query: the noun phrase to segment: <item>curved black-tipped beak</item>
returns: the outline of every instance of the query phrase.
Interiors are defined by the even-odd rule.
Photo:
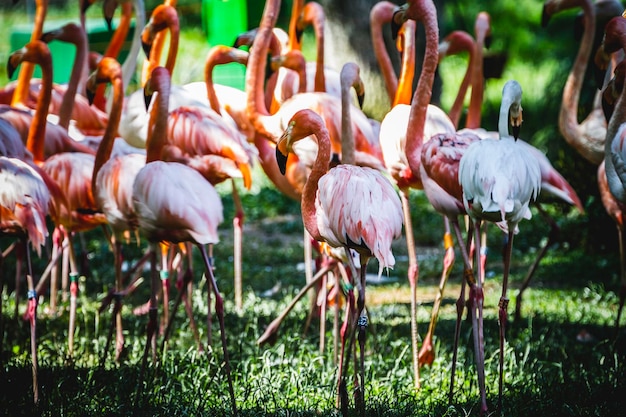
[[[105,21],[107,26],[107,30],[110,32],[113,31],[112,20],[113,22],[113,17],[106,17],[105,15]]]
[[[41,34],[40,40],[46,43],[50,43],[55,37],[55,32],[57,31],[48,31]]]
[[[545,3],[542,11],[541,26],[545,28],[548,24],[551,18],[551,15],[547,10]]]
[[[614,103],[610,103],[603,95],[601,101],[603,113],[606,121],[608,122],[612,116],[614,108]]]
[[[395,41],[397,38],[402,25],[404,22],[404,9],[398,7],[394,12],[390,23],[392,39]]]
[[[144,91],[144,102],[146,110],[146,112],[149,108],[153,95],[154,94],[148,93],[146,93],[145,89]]]
[[[233,48],[238,48],[242,46],[246,46],[251,47],[258,31],[258,28],[255,28],[248,31],[242,33],[237,36],[233,44]]]
[[[146,57],[150,57],[151,47],[152,47],[152,43],[148,43],[143,41],[140,43],[142,44],[142,48],[146,56]]]
[[[362,110],[363,106],[365,93],[361,93],[363,94],[357,94],[358,104],[359,102],[359,106]]]
[[[12,56],[9,56],[9,58],[7,62],[7,74],[9,79],[12,79],[15,72],[16,71],[19,64],[17,65],[13,63],[13,61]]]
[[[286,171],[286,165],[288,156],[284,154],[280,151],[278,146],[277,146],[275,152],[276,150],[276,161],[280,171],[282,175],[285,175]]]
[[[86,96],[88,99],[89,105],[92,105],[95,97],[95,92],[88,88],[86,90]]]
[[[295,33],[296,39],[298,43],[300,43],[302,42],[302,38],[304,31],[302,29],[296,28]]]
[[[519,137],[520,129],[520,125],[513,125],[512,128],[513,137],[517,140]]]

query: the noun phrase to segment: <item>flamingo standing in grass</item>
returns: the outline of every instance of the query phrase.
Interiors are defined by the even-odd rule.
[[[329,170],[327,162],[330,156],[330,142],[327,130],[321,118],[311,110],[305,109],[295,113],[277,146],[276,156],[279,165],[284,172],[288,154],[293,151],[294,143],[313,134],[318,146],[318,151],[315,163],[308,177],[302,196],[302,209],[303,221],[307,230],[315,240],[328,243],[332,247],[345,248],[350,259],[349,249],[358,252],[360,257],[360,275],[356,283],[359,292],[356,310],[347,316],[349,321],[344,324],[342,340],[345,349],[345,331],[350,338],[348,353],[342,355],[341,363],[345,365],[349,360],[354,331],[358,327],[360,350],[360,365],[361,385],[359,398],[364,409],[364,373],[363,364],[364,356],[365,330],[368,320],[364,310],[365,304],[365,277],[367,264],[370,258],[375,257],[379,260],[379,275],[386,268],[392,267],[395,263],[391,249],[391,242],[400,237],[402,230],[402,210],[398,195],[391,184],[379,170],[346,164],[341,164]],[[342,377],[342,368],[340,364],[339,385],[339,394],[342,400],[347,396],[345,384]],[[341,408],[348,407],[344,400]]]
[[[410,210],[409,196],[411,188],[423,190],[423,183],[420,175],[420,156],[423,143],[429,140],[432,135],[439,133],[454,133],[456,130],[452,122],[442,109],[430,104],[434,74],[438,61],[438,39],[436,15],[433,22],[430,14],[436,12],[432,3],[421,1],[413,6],[420,14],[412,13],[425,24],[427,41],[422,70],[417,88],[410,103],[397,103],[383,118],[379,134],[379,141],[383,150],[385,166],[399,188],[403,207],[405,230],[409,260],[408,278],[411,290],[411,329],[414,384],[415,388],[420,388],[417,334],[417,286],[419,274]],[[404,36],[405,41],[412,41],[415,24],[415,18],[407,16],[404,8],[395,14],[392,21],[406,26]],[[444,236],[446,254],[444,261],[444,275],[452,265],[453,248],[447,245],[452,241]],[[404,94],[399,90],[410,87],[413,82],[399,83],[397,94]],[[403,71],[407,70],[412,71],[413,64],[404,59]],[[406,43],[404,47],[405,53],[412,51],[413,47]],[[444,218],[445,228],[449,231],[448,219]]]
[[[137,231],[137,218],[132,201],[132,189],[135,177],[139,171],[145,164],[145,155],[138,153],[123,154],[112,157],[113,146],[117,136],[117,127],[119,123],[124,98],[122,68],[115,58],[105,57],[100,61],[96,70],[88,77],[86,86],[88,95],[95,96],[99,84],[111,83],[113,90],[112,104],[107,129],[99,145],[93,168],[91,187],[97,206],[102,210],[113,233],[114,241],[115,289],[117,296],[115,301],[114,312],[116,327],[116,359],[118,361],[124,347],[121,313],[122,271],[122,242],[129,240],[131,234]]]
[[[6,153],[11,152],[18,154],[24,159],[12,157],[0,156],[0,181],[3,185],[0,194],[0,234],[16,236],[23,242],[27,261],[28,298],[29,300],[26,315],[30,323],[31,331],[31,349],[33,380],[33,398],[36,405],[39,400],[38,372],[36,338],[37,295],[33,285],[33,274],[28,247],[29,241],[39,255],[48,235],[46,220],[51,202],[50,180],[45,181],[28,155],[19,148],[19,144],[16,140],[18,133],[4,120],[1,125],[1,142]],[[44,86],[52,85],[51,71],[52,63],[50,52],[46,45],[39,41],[32,41],[23,48],[10,54],[8,62],[8,72],[10,76],[20,63],[38,64],[42,69]],[[35,119],[39,121],[31,126],[30,136],[34,138],[45,134],[45,117],[50,99],[49,92],[44,89],[40,92],[39,105]],[[0,281],[0,289],[4,285]]]
[[[147,147],[146,164],[136,176],[133,187],[133,201],[137,216],[140,230],[155,247],[157,242],[189,242],[195,244],[200,250],[206,269],[206,273],[216,297],[215,308],[219,323],[230,397],[232,402],[233,415],[238,415],[230,371],[230,366],[224,322],[223,300],[219,292],[205,245],[218,243],[217,226],[223,221],[222,203],[214,187],[195,170],[185,165],[174,162],[164,162],[160,160],[162,151],[167,141],[167,126],[170,78],[169,72],[164,67],[156,67],[146,85],[145,90],[147,96],[151,97],[153,92],[158,92],[151,114]],[[156,337],[157,293],[160,285],[156,267],[156,252],[153,250],[152,262],[150,309],[147,340],[142,363],[145,364],[150,345]]]
[[[508,304],[507,291],[513,241],[519,222],[532,216],[528,206],[532,200],[536,200],[541,188],[541,171],[538,161],[528,149],[516,142],[522,118],[521,98],[522,94],[521,85],[512,79],[506,83],[503,90],[498,127],[500,138],[495,140],[487,138],[474,143],[468,148],[460,162],[459,169],[459,180],[463,189],[463,201],[465,208],[475,224],[474,234],[476,243],[479,241],[481,222],[486,220],[495,223],[508,234],[507,246],[505,250],[502,295],[499,302],[500,352],[499,401],[502,402],[504,353],[504,344]],[[479,291],[470,307],[477,310],[478,317],[482,317],[483,294]],[[484,352],[481,338],[479,349],[479,372],[484,372]],[[483,413],[487,411],[485,393],[481,392]],[[513,127],[513,136],[509,136],[508,131],[509,117]],[[478,262],[479,276],[481,266]]]

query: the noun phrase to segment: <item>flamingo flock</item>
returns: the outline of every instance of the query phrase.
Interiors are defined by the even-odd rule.
[[[380,121],[371,118],[361,109],[368,87],[362,78],[360,65],[348,60],[335,70],[324,63],[326,10],[316,1],[293,0],[288,31],[277,26],[281,0],[266,0],[259,27],[240,36],[233,45],[215,45],[207,52],[204,79],[185,85],[175,85],[171,79],[177,61],[181,25],[175,0],[157,5],[146,22],[143,1],[103,1],[108,24],[119,6],[122,18],[104,55],[89,55],[84,13],[95,0],[81,1],[79,20],[44,33],[47,0],[37,0],[32,40],[8,57],[9,76],[21,65],[17,81],[6,84],[0,92],[0,235],[16,239],[18,265],[27,260],[28,306],[24,317],[30,322],[34,403],[39,401],[36,321],[46,279],[31,268],[30,250],[42,257],[48,240],[55,244],[49,261],[52,268],[63,250],[69,262],[69,321],[67,353],[72,358],[78,301],[76,238],[82,232],[98,228],[111,251],[115,274],[112,314],[103,362],[115,328],[115,361],[120,361],[126,348],[121,299],[134,284],[123,283],[124,244],[148,242],[150,298],[137,312],[148,313],[141,369],[142,378],[150,355],[157,364],[159,336],[167,340],[177,304],[184,297],[191,325],[196,328],[190,303],[183,289],[170,313],[169,276],[177,274],[187,287],[193,282],[192,251],[199,250],[207,279],[209,310],[213,293],[222,346],[223,367],[233,414],[239,413],[224,320],[224,300],[219,291],[212,246],[219,244],[218,226],[224,221],[222,201],[214,186],[228,180],[237,211],[233,220],[235,303],[238,312],[243,308],[243,210],[238,183],[250,190],[256,163],[280,193],[300,204],[305,237],[306,285],[288,308],[266,329],[258,344],[276,339],[280,322],[303,294],[313,287],[327,297],[317,280],[335,279],[335,297],[344,297],[344,321],[335,325],[337,368],[336,405],[345,416],[351,403],[348,388],[350,363],[354,364],[354,402],[362,416],[366,411],[368,325],[374,319],[368,311],[366,281],[368,263],[377,262],[379,276],[399,263],[392,250],[393,242],[404,237],[407,245],[411,329],[406,341],[411,347],[413,387],[420,390],[420,367],[432,364],[436,353],[433,343],[440,303],[455,259],[453,232],[463,262],[449,389],[450,402],[454,399],[457,356],[463,312],[470,318],[481,415],[489,412],[484,333],[485,226],[491,222],[504,234],[502,293],[498,303],[499,345],[498,405],[503,401],[510,276],[514,237],[522,232],[534,206],[544,215],[538,200],[549,195],[584,212],[584,206],[567,179],[554,168],[544,153],[521,139],[523,86],[513,78],[503,84],[497,131],[488,131],[480,125],[484,89],[483,50],[492,36],[488,11],[477,14],[474,35],[457,29],[440,40],[436,6],[432,0],[410,0],[401,6],[382,0],[370,9],[372,43],[391,108]],[[561,11],[581,8],[583,32],[580,47],[565,86],[557,124],[568,145],[598,169],[598,185],[602,202],[618,229],[621,266],[617,329],[626,297],[626,256],[623,215],[626,198],[626,102],[625,83],[626,19],[608,0],[592,4],[591,0],[545,0],[542,24]],[[444,252],[440,286],[427,333],[420,339],[418,324],[419,265],[414,230],[425,216],[442,216]],[[467,52],[470,60],[454,104],[448,111],[432,104],[434,77],[444,56]],[[75,43],[76,55],[67,85],[53,85],[51,53],[47,44],[53,40]],[[582,80],[589,64],[603,75],[591,113],[578,123]],[[214,66],[234,62],[247,66],[245,92],[213,82]],[[522,294],[555,235],[556,223],[547,217],[553,230],[518,292],[515,316],[520,317]],[[302,52],[302,31],[312,25],[316,41],[316,61],[306,61]],[[389,25],[402,66],[396,75],[382,36]],[[134,12],[135,26],[130,56],[123,65],[117,58]],[[425,193],[434,213],[416,213],[410,202],[411,190]],[[424,26],[425,44],[419,75],[415,70],[416,25]],[[138,90],[127,91],[140,57],[139,44],[146,53]],[[459,128],[467,88],[472,90],[464,128]],[[313,271],[311,247],[317,247],[317,271]],[[56,288],[50,288],[51,311],[56,304]],[[41,66],[41,79],[33,79],[33,65]],[[157,321],[160,308],[164,312],[161,327]],[[14,297],[20,295],[18,275]]]

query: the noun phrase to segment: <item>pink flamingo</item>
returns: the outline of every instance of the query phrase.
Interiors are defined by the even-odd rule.
[[[559,117],[559,130],[569,145],[587,160],[596,165],[600,163],[604,156],[604,144],[606,136],[606,122],[601,109],[596,105],[580,124],[578,120],[578,107],[584,76],[592,49],[596,25],[595,10],[590,0],[545,0],[542,18],[542,26],[546,27],[552,15],[559,12],[577,7],[581,7],[583,11],[584,31],[577,55],[564,87]]]
[[[154,92],[158,92],[151,114],[146,160],[146,164],[137,174],[133,187],[133,201],[137,215],[140,230],[154,246],[160,240],[173,243],[184,242],[194,243],[200,250],[212,288],[216,295],[215,307],[220,327],[225,366],[232,404],[233,414],[238,415],[231,376],[224,322],[223,300],[219,292],[205,245],[218,243],[217,225],[223,220],[221,200],[214,187],[195,170],[181,163],[160,161],[160,157],[167,140],[167,125],[170,79],[169,73],[164,67],[156,67],[146,85],[145,90],[148,97]],[[145,364],[148,348],[155,337],[157,309],[157,293],[160,285],[155,263],[156,253],[154,250],[152,256],[151,292],[147,342],[142,363]]]
[[[114,58],[106,57],[100,61],[95,72],[90,75],[86,84],[88,94],[96,94],[99,84],[110,83],[113,88],[113,99],[107,129],[100,142],[94,163],[91,184],[92,191],[97,205],[102,211],[106,217],[107,222],[113,232],[114,243],[115,289],[117,296],[115,301],[114,312],[116,327],[116,359],[118,361],[124,347],[124,339],[122,329],[121,307],[122,279],[122,242],[129,240],[131,234],[137,230],[137,219],[132,200],[132,190],[134,179],[138,172],[145,164],[145,155],[138,153],[112,155],[124,97],[122,71],[120,64]]]
[[[327,243],[332,247],[351,249],[360,254],[360,277],[356,284],[359,290],[357,310],[348,317],[359,317],[356,321],[344,324],[343,330],[344,338],[342,353],[345,347],[345,332],[350,330],[351,339],[356,326],[359,330],[361,387],[360,398],[364,405],[363,391],[364,377],[363,361],[365,337],[364,331],[367,324],[367,318],[364,311],[365,303],[365,278],[367,263],[372,256],[379,260],[379,275],[384,267],[392,267],[395,263],[391,249],[391,242],[400,237],[402,229],[402,211],[400,202],[392,185],[378,170],[346,164],[341,164],[329,170],[327,162],[330,156],[330,142],[327,130],[321,118],[311,110],[305,109],[296,113],[292,118],[288,127],[278,143],[276,155],[279,166],[284,170],[287,157],[296,142],[313,134],[318,146],[318,152],[315,163],[308,177],[302,196],[302,211],[304,224],[311,236],[318,241]],[[343,398],[346,394],[340,364],[339,387],[339,395]],[[342,364],[346,364],[345,357],[345,352],[342,356]],[[348,353],[352,349],[349,344]]]
[[[38,371],[36,337],[37,293],[34,289],[32,277],[33,273],[27,246],[29,241],[39,254],[48,234],[46,219],[51,201],[51,192],[38,170],[22,159],[12,157],[0,156],[0,175],[3,186],[0,196],[0,234],[16,236],[23,242],[27,261],[28,299],[29,299],[26,317],[29,321],[31,330],[31,350],[33,381],[33,398],[36,405],[39,400]],[[25,47],[11,54],[8,63],[8,71],[11,75],[18,64],[26,62],[40,66],[46,83],[51,83],[50,71],[52,62],[49,50],[46,45],[38,41],[28,42]],[[4,151],[20,152],[16,131],[3,121],[0,126],[4,125],[1,131]],[[48,104],[47,93],[42,91],[38,114],[42,117],[44,122]],[[32,135],[43,135],[46,123],[38,123],[32,127]]]
[[[411,103],[398,103],[386,114],[381,124],[379,139],[383,152],[386,167],[399,188],[403,207],[405,230],[409,260],[408,278],[411,290],[411,329],[414,381],[415,388],[419,388],[419,353],[417,343],[417,297],[418,267],[410,211],[409,194],[410,188],[424,189],[420,173],[420,157],[422,145],[433,135],[439,133],[454,133],[456,130],[452,122],[442,109],[429,104],[434,73],[438,62],[438,44],[437,23],[432,21],[428,14],[436,12],[430,3],[426,4],[422,1],[414,5],[420,19],[425,24],[427,41],[423,64],[417,88]],[[393,21],[410,26],[405,31],[404,40],[410,40],[415,26],[414,19],[401,11],[394,16]],[[444,259],[444,274],[451,268],[454,252],[452,246],[446,246],[452,241],[444,236],[446,255]],[[412,83],[408,81],[399,85],[398,92],[403,84],[408,88]],[[444,226],[449,230],[448,219],[444,217]],[[403,49],[410,52],[413,47],[407,44]],[[407,68],[412,71],[412,64]]]

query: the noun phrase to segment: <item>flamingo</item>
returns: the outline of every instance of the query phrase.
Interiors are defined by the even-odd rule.
[[[314,0],[305,4],[303,0],[295,0],[292,5],[292,14],[289,27],[289,41],[287,50],[280,53],[296,50],[301,51],[301,40],[302,34],[308,25],[313,25],[316,41],[316,62],[307,62],[305,67],[306,79],[305,91],[312,92],[325,92],[339,98],[341,97],[340,77],[338,72],[324,65],[325,43],[324,31],[325,25],[325,15],[323,7]],[[302,83],[294,72],[289,71],[285,68],[280,68],[276,74],[276,87],[273,92],[270,108],[270,112],[274,113],[282,103],[303,88]]]
[[[230,370],[230,366],[224,322],[223,300],[219,292],[205,245],[219,243],[217,227],[223,220],[221,200],[214,187],[195,170],[183,164],[161,161],[160,156],[167,139],[167,125],[170,79],[169,71],[162,67],[156,67],[145,87],[146,95],[150,97],[153,92],[158,92],[151,114],[146,160],[146,165],[138,172],[133,185],[133,202],[137,215],[140,232],[154,245],[158,242],[163,241],[174,243],[187,242],[195,244],[200,250],[212,288],[216,297],[215,307],[220,327],[225,366],[233,412],[237,416],[237,410]],[[155,336],[157,310],[156,297],[159,285],[155,262],[156,252],[152,251],[152,262],[150,310],[147,341],[142,363],[145,363],[149,346]]]
[[[330,156],[330,142],[327,130],[320,116],[306,108],[295,113],[276,148],[277,163],[284,173],[287,157],[296,142],[313,134],[318,146],[318,151],[315,163],[307,179],[302,196],[302,216],[306,229],[315,240],[326,243],[332,247],[356,250],[360,257],[360,275],[357,285],[359,291],[357,308],[353,315],[359,318],[354,322],[344,324],[344,331],[354,331],[358,326],[361,357],[361,387],[364,383],[363,359],[365,338],[364,330],[367,325],[367,318],[364,312],[365,302],[365,275],[369,258],[376,257],[379,262],[379,276],[383,269],[393,267],[395,263],[391,249],[391,242],[400,237],[402,230],[402,208],[397,194],[388,179],[378,170],[346,164],[341,164],[329,170],[327,162]],[[345,395],[345,383],[342,379],[340,365],[339,388],[340,397]],[[364,405],[363,388],[361,388],[361,402]],[[341,362],[345,364],[345,353]]]
[[[584,31],[575,60],[564,87],[559,115],[559,130],[569,145],[587,160],[597,166],[602,160],[604,155],[604,143],[606,136],[606,121],[599,106],[595,106],[582,122],[578,123],[578,106],[585,73],[592,48],[596,24],[595,18],[596,12],[590,0],[546,0],[543,7],[542,26],[546,27],[552,15],[561,11],[579,7],[583,9]]]
[[[624,250],[622,237],[623,225],[621,217],[616,214],[616,208],[621,208],[626,202],[626,193],[624,187],[626,180],[624,173],[626,165],[626,148],[624,144],[624,138],[626,122],[626,91],[623,87],[626,79],[626,61],[621,61],[617,66],[614,73],[614,82],[610,87],[615,90],[613,94],[617,97],[608,124],[605,148],[604,167],[605,175],[602,179],[598,174],[598,181],[606,181],[611,196],[603,197],[602,200],[608,213],[616,222],[620,244],[621,280],[619,295],[619,305],[615,328],[618,328],[626,294],[626,274],[624,270]],[[607,40],[610,44],[618,36],[617,43],[622,46],[626,45],[624,34],[625,26],[617,19],[624,20],[624,17],[616,17],[607,24],[606,33],[602,48],[607,50]],[[609,46],[607,52],[612,52],[618,46]]]
[[[39,102],[40,107],[33,118],[33,128],[29,133],[27,141],[27,149],[32,153],[34,162],[40,165],[42,170],[54,181],[61,190],[66,202],[67,210],[60,211],[55,221],[56,226],[65,230],[70,244],[70,308],[70,315],[68,339],[68,354],[73,354],[73,342],[78,286],[77,282],[78,274],[71,236],[73,232],[90,229],[106,222],[104,215],[97,208],[91,192],[91,179],[94,158],[92,154],[77,152],[63,152],[46,159],[43,152],[46,135],[38,132],[45,132],[46,120],[42,105],[48,106],[51,92],[52,70],[51,66],[43,65],[42,70],[42,97]],[[9,62],[9,74],[13,71],[20,59],[24,59],[24,55],[32,54],[45,56],[50,54],[49,50],[43,42],[37,41],[31,43],[24,48],[13,53]]]
[[[48,235],[46,219],[52,199],[48,183],[40,174],[40,170],[25,161],[30,157],[19,144],[17,131],[3,120],[0,124],[1,137],[5,155],[13,153],[20,158],[0,156],[0,175],[3,186],[0,195],[0,234],[16,236],[23,242],[27,261],[28,299],[29,299],[26,317],[29,321],[31,330],[31,350],[33,381],[33,400],[36,405],[39,400],[38,371],[36,337],[37,293],[34,289],[32,277],[33,273],[27,246],[29,241],[39,255]],[[45,85],[51,85],[51,73],[52,61],[48,47],[39,41],[31,41],[23,48],[10,54],[8,64],[8,74],[12,74],[18,64],[26,62],[39,65],[42,69]],[[30,136],[43,136],[45,127],[45,115],[49,102],[49,94],[42,89],[36,119],[41,121],[32,126]]]
[[[251,174],[250,167],[256,157],[256,150],[248,144],[245,137],[219,114],[202,103],[200,106],[189,106],[185,105],[172,109],[168,118],[168,143],[163,148],[162,160],[175,161],[187,164],[197,170],[214,185],[227,180],[232,180],[233,196],[237,212],[233,221],[235,239],[234,248],[235,278],[235,298],[237,310],[241,311],[243,305],[241,268],[242,258],[242,231],[244,215],[234,178],[241,178],[248,190],[251,185]],[[178,41],[178,23],[173,7],[165,7],[167,19],[164,25],[153,24],[152,32],[158,33],[167,26],[171,27],[172,31],[168,61],[174,62],[176,56]],[[144,46],[149,45],[148,38],[154,35],[150,30],[143,32]]]
[[[524,218],[529,219],[531,215],[528,205],[537,198],[541,189],[541,171],[538,161],[528,150],[516,141],[522,116],[521,104],[522,88],[516,80],[510,80],[504,85],[500,110],[498,129],[500,136],[498,140],[485,138],[470,145],[459,164],[459,180],[463,189],[463,202],[466,210],[475,224],[475,240],[479,239],[481,222],[486,220],[495,223],[509,235],[504,258],[502,293],[499,304],[500,349],[499,402],[502,400],[505,331],[508,300],[507,290],[513,239],[518,230],[518,224]],[[482,316],[483,297],[480,292],[470,308],[478,310],[478,316]],[[509,116],[513,127],[513,136],[508,136],[508,122]],[[487,411],[484,391],[482,395],[482,412]],[[480,359],[484,361],[483,341],[480,340]],[[479,367],[483,368],[484,364],[480,362]]]
[[[137,220],[132,201],[132,190],[134,179],[139,170],[145,165],[145,154],[138,153],[124,154],[119,154],[112,158],[112,154],[123,103],[123,82],[122,69],[117,59],[106,57],[100,61],[96,70],[88,77],[86,85],[88,94],[96,95],[98,84],[110,83],[113,87],[113,100],[109,118],[110,122],[100,142],[94,163],[91,184],[91,188],[97,205],[105,215],[108,224],[113,232],[114,241],[115,289],[117,295],[122,293],[122,241],[129,241],[129,235],[137,230]],[[116,325],[116,359],[118,361],[124,347],[121,314],[121,301],[118,295],[114,308],[114,314]]]
[[[403,8],[394,15],[392,22],[410,26],[405,29],[405,41],[410,40],[415,26],[415,15],[425,24],[427,41],[423,65],[418,84],[411,103],[397,103],[383,118],[379,134],[379,139],[383,152],[386,167],[399,189],[403,207],[405,230],[409,260],[408,278],[411,290],[411,329],[414,382],[415,389],[420,387],[419,374],[419,351],[417,343],[417,295],[418,267],[411,221],[409,197],[410,188],[423,189],[423,184],[420,175],[420,157],[422,145],[433,135],[439,133],[454,133],[456,130],[452,122],[442,109],[430,104],[434,74],[438,59],[438,33],[436,17],[432,18],[431,13],[437,13],[431,3],[421,1],[412,5],[415,9],[408,13]],[[444,275],[451,268],[454,252],[452,246],[447,245],[452,242],[447,233],[444,237],[446,253],[444,260]],[[444,216],[444,226],[449,230],[448,219]],[[408,87],[413,83],[407,82],[399,85],[398,91],[402,85]],[[414,47],[407,45],[403,49],[408,52]],[[412,72],[412,64],[407,69]]]

